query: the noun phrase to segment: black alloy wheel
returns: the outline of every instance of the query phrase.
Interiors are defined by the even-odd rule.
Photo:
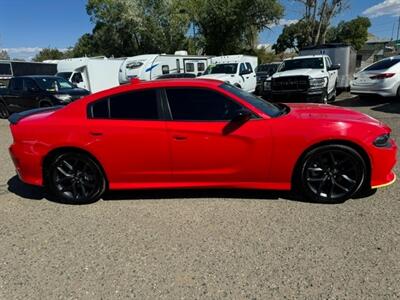
[[[71,152],[62,154],[55,158],[49,167],[48,172],[47,184],[51,192],[56,196],[57,200],[63,203],[76,204],[83,204],[95,202],[99,199],[105,190],[106,184],[104,176],[102,171],[96,162],[91,158],[84,154]]]
[[[301,172],[301,182],[303,191],[307,197],[316,202],[325,203],[340,203],[352,197],[358,191],[365,181],[367,171],[365,161],[357,151],[350,147],[342,145],[328,145],[319,147],[313,150],[306,155],[303,161]]]
[[[0,118],[3,119],[7,119],[9,116],[9,112],[6,105],[2,102],[0,102]]]

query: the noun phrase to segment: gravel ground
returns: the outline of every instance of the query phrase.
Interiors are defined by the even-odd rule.
[[[398,183],[380,190],[369,198],[351,200],[339,205],[325,205],[294,201],[282,193],[247,191],[150,191],[115,193],[109,194],[105,200],[87,206],[72,206],[54,203],[45,199],[42,189],[25,186],[16,179],[7,149],[11,141],[7,121],[0,121],[0,299],[222,299],[400,299],[400,204]],[[389,124],[394,130],[393,136],[400,141],[400,102],[392,101],[347,99],[344,93],[336,105],[349,106],[367,113]]]

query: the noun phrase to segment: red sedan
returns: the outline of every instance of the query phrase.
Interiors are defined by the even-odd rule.
[[[395,175],[392,170],[395,164],[397,146],[390,136],[391,128],[364,114],[351,110],[328,105],[314,104],[271,104],[226,83],[212,80],[181,79],[131,83],[88,96],[65,107],[53,107],[16,114],[10,117],[11,129],[14,141],[9,149],[18,174],[22,181],[29,184],[47,187],[60,201],[72,203],[86,203],[96,201],[107,190],[163,188],[238,188],[288,190],[295,188],[302,191],[307,199],[328,203],[344,201],[356,194],[395,182]]]

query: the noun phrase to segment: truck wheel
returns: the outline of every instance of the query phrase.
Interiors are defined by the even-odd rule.
[[[329,103],[333,103],[336,99],[337,93],[337,88],[335,84],[335,87],[333,91],[332,90],[332,95],[330,99],[329,98]]]
[[[328,104],[328,95],[329,97],[328,92],[328,90],[326,89],[323,93],[322,97],[321,98],[321,103],[324,104]]]
[[[3,119],[7,119],[9,116],[9,112],[6,105],[2,102],[0,102],[0,118]]]

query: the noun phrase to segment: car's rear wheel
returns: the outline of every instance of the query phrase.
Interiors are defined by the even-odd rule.
[[[301,167],[300,179],[303,192],[307,198],[313,201],[323,203],[340,203],[352,197],[360,188],[363,184],[367,176],[367,168],[364,160],[360,154],[354,149],[348,146],[342,145],[325,145],[316,148],[306,154],[302,162]]]
[[[5,119],[9,117],[9,112],[6,105],[2,102],[0,102],[0,117],[1,119]]]
[[[91,203],[97,201],[105,191],[106,183],[102,170],[98,164],[88,155],[72,152],[57,155],[51,162],[48,167],[46,184],[52,193],[56,198],[56,200],[64,203],[77,204],[82,204]]]

